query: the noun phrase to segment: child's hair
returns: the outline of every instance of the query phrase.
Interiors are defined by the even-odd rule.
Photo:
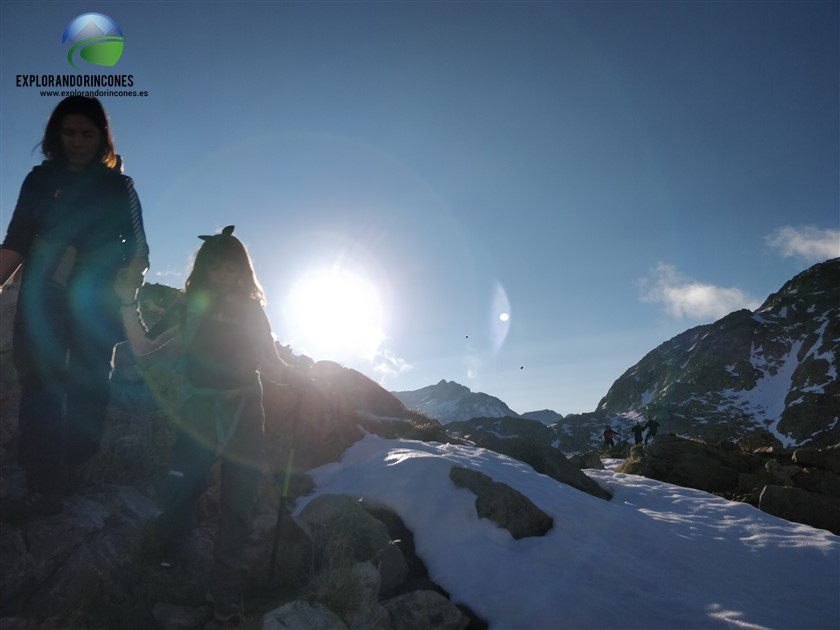
[[[216,261],[234,264],[238,271],[237,286],[242,295],[255,300],[264,306],[265,302],[264,292],[256,277],[250,257],[244,244],[233,235],[234,225],[224,227],[221,234],[199,236],[204,242],[197,252],[195,258],[191,272],[185,284],[185,293],[189,294],[191,290],[207,288],[207,277],[209,264]]]

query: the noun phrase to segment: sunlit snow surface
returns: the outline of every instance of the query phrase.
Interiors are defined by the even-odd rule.
[[[808,629],[840,627],[840,538],[828,532],[778,519],[745,504],[727,501],[710,494],[631,475],[591,470],[586,472],[615,495],[608,503],[537,473],[526,464],[481,448],[380,438],[369,434],[345,453],[342,461],[310,471],[317,484],[316,494],[298,501],[298,511],[317,494],[349,494],[394,509],[413,532],[417,551],[428,567],[431,578],[496,629],[631,628],[785,628]],[[448,477],[452,465],[475,469],[520,491],[554,519],[554,527],[544,536],[514,540],[506,530],[475,514],[475,494],[455,487]]]

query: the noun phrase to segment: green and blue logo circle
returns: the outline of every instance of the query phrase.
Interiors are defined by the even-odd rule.
[[[62,37],[62,45],[69,42],[71,46],[67,55],[68,62],[79,71],[77,63],[79,59],[91,64],[102,66],[114,66],[120,58],[123,51],[124,39],[120,27],[109,17],[100,13],[84,13],[73,19],[68,25]]]

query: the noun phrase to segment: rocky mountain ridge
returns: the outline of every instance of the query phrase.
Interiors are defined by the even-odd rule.
[[[756,311],[738,310],[713,323],[689,329],[655,348],[617,379],[593,412],[560,416],[552,424],[557,446],[566,452],[583,452],[600,443],[604,426],[609,424],[626,440],[635,421],[650,416],[660,421],[661,431],[704,440],[733,440],[752,435],[768,435],[781,446],[832,446],[840,442],[840,258],[812,266],[783,285],[779,291],[769,296]],[[505,413],[506,403],[485,394],[476,395],[454,382],[444,382],[413,392],[394,393],[408,408],[414,408],[446,424],[475,418],[533,418],[544,421],[551,416],[544,411],[527,414]],[[482,401],[493,400],[493,406],[460,404],[474,396]]]
[[[479,392],[473,392],[467,387],[452,381],[443,379],[436,384],[412,391],[396,391],[391,393],[407,407],[433,418],[445,425],[451,422],[477,417],[502,417],[506,416],[519,417],[517,413],[512,410],[501,400],[493,396]]]
[[[472,392],[470,388],[453,381],[443,379],[436,384],[412,391],[394,391],[390,392],[408,408],[433,418],[445,425],[454,422],[459,422],[478,417],[494,418],[511,417],[529,418],[548,425],[558,422],[564,417],[555,411],[547,409],[527,412],[520,414],[515,412],[505,403],[498,398],[482,392]]]
[[[796,276],[770,297],[754,312],[740,309],[713,323],[688,330],[655,349],[627,371],[613,385],[597,407],[598,416],[606,419],[653,415],[668,432],[706,439],[734,439],[758,431],[769,431],[785,446],[809,445],[828,446],[840,443],[840,382],[837,377],[840,360],[840,257],[814,266]]]

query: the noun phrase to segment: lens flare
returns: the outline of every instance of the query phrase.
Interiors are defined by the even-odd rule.
[[[499,281],[494,286],[491,305],[490,330],[491,346],[493,354],[497,353],[503,345],[509,333],[511,312],[510,303],[506,291]]]

